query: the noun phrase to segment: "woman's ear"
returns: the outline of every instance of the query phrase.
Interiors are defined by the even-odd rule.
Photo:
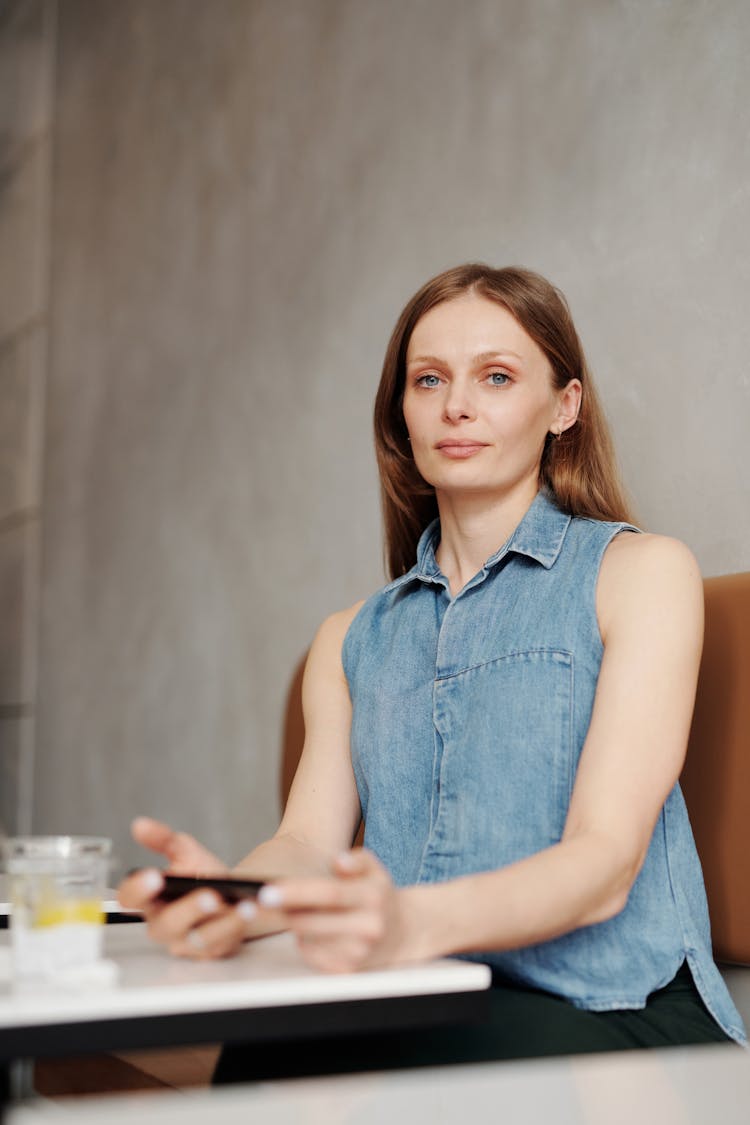
[[[556,414],[550,429],[552,433],[558,436],[573,425],[577,419],[580,409],[582,394],[582,383],[576,378],[570,380],[564,389],[558,395],[558,401]]]

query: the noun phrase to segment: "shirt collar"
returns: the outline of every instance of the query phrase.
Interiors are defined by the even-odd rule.
[[[510,537],[484,564],[484,570],[491,568],[508,552],[525,555],[535,560],[547,569],[551,568],[559,555],[571,518],[560,509],[548,493],[540,490],[526,513]],[[426,581],[433,581],[442,575],[434,555],[440,539],[440,519],[434,519],[421,535],[417,548],[417,564],[410,576]]]

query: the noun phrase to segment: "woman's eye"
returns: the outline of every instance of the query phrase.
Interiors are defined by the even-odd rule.
[[[509,381],[509,377],[506,372],[498,371],[489,372],[488,379],[491,386],[505,386]]]
[[[438,386],[440,381],[437,375],[431,373],[427,373],[417,377],[416,383],[418,386],[431,387]]]

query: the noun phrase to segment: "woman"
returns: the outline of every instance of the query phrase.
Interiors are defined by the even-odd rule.
[[[324,1045],[299,1066],[250,1053],[225,1053],[219,1078],[685,1043],[745,1039],[742,1024],[713,961],[701,873],[678,783],[686,749],[702,641],[702,588],[698,568],[687,547],[671,539],[636,532],[618,484],[607,430],[565,300],[546,280],[528,271],[468,264],[433,278],[408,302],[390,340],[376,403],[375,424],[391,582],[370,599],[325,621],[312,646],[303,683],[306,745],[280,829],[239,865],[239,871],[276,877],[254,905],[226,906],[205,890],[167,907],[156,902],[162,877],[154,870],[129,879],[120,890],[123,904],[145,910],[152,935],[176,954],[204,958],[230,955],[248,937],[283,927],[294,931],[304,960],[322,971],[341,972],[450,954],[473,956],[493,967],[493,1017],[487,1027],[410,1035],[408,1050],[392,1036]],[[151,820],[138,820],[135,837],[183,870],[225,870],[197,842]],[[366,849],[349,849],[363,816]]]

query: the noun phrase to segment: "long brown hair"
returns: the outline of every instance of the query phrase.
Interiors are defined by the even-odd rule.
[[[573,377],[580,380],[583,388],[579,419],[557,439],[548,436],[541,459],[540,484],[551,493],[559,507],[569,514],[603,520],[632,521],[630,509],[619,478],[611,437],[565,297],[540,274],[517,267],[495,269],[483,264],[465,264],[444,272],[427,282],[406,305],[397,322],[387,348],[374,409],[375,444],[381,484],[386,559],[390,578],[403,574],[414,565],[416,546],[421,532],[438,513],[435,489],[422,478],[413,460],[403,413],[406,353],[413,330],[421,317],[433,307],[471,290],[505,307],[539,346],[551,364],[553,387],[561,391]]]

